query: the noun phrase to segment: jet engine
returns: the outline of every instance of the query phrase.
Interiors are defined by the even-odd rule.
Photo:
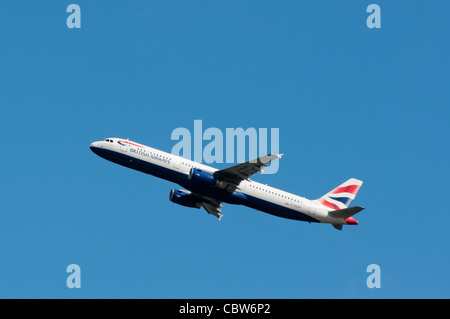
[[[189,173],[189,180],[190,180],[197,183],[208,186],[215,186],[220,188],[224,188],[228,185],[222,181],[212,174],[209,173],[197,168],[191,168],[191,169]]]
[[[182,190],[176,189],[171,189],[169,197],[170,201],[183,206],[195,208],[200,208],[201,204],[190,192]]]

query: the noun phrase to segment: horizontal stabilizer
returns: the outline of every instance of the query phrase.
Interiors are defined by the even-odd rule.
[[[345,219],[354,215],[363,210],[365,208],[358,206],[353,206],[355,207],[351,207],[343,209],[332,211],[328,213],[334,217],[340,218],[344,218]]]

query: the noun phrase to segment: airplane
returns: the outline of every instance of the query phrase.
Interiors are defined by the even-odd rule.
[[[351,178],[318,199],[312,200],[259,183],[249,178],[255,174],[262,171],[272,160],[281,159],[282,154],[269,154],[250,161],[223,169],[218,169],[192,161],[182,157],[153,148],[123,138],[107,138],[102,141],[97,141],[90,144],[90,149],[97,155],[114,163],[154,176],[173,182],[186,189],[171,189],[169,195],[170,201],[183,206],[194,208],[204,208],[206,212],[221,219],[223,203],[242,205],[276,216],[294,220],[317,223],[328,223],[338,230],[342,230],[343,225],[357,225],[358,221],[353,216],[365,208],[358,206],[350,206],[363,182],[355,178]]]

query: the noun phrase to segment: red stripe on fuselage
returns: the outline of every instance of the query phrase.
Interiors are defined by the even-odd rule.
[[[120,140],[119,142],[125,143],[131,145],[139,147],[143,147],[143,146],[133,143],[132,143],[128,141],[126,141]]]

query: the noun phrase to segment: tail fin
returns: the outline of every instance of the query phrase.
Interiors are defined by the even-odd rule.
[[[328,193],[317,200],[321,205],[325,206],[334,210],[338,210],[348,208],[353,200],[354,200],[356,195],[360,188],[363,182],[357,179],[351,178]]]

